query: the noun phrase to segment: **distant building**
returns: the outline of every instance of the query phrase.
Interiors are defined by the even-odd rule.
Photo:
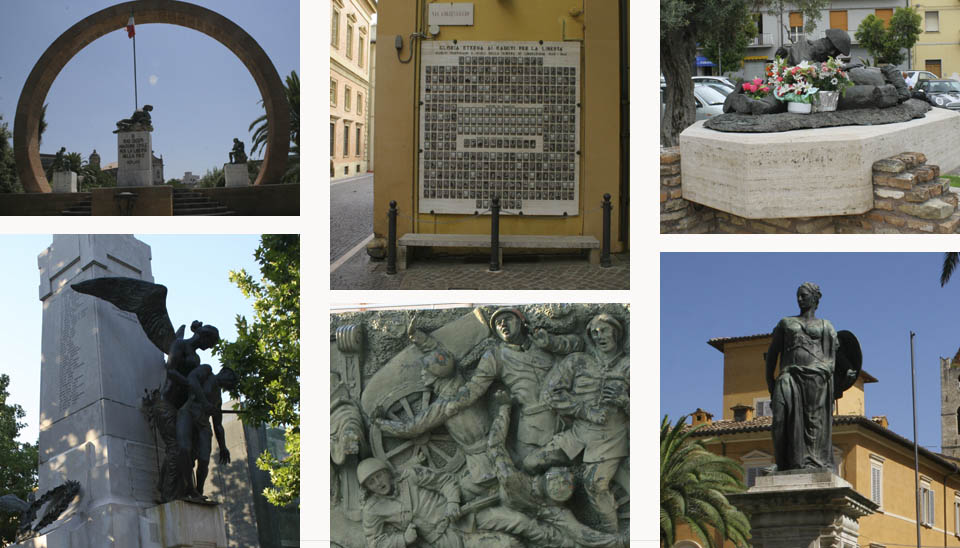
[[[694,75],[742,74],[745,79],[765,76],[765,65],[772,61],[778,48],[802,41],[824,38],[826,29],[839,29],[847,31],[851,40],[850,56],[841,56],[844,61],[874,60],[868,51],[855,39],[855,34],[862,21],[869,15],[875,15],[888,25],[895,8],[904,6],[903,0],[838,0],[830,3],[829,8],[821,10],[816,28],[810,33],[805,32],[806,17],[794,4],[784,3],[782,12],[764,9],[753,14],[757,29],[757,36],[748,44],[742,67],[719,67],[705,57],[703,51],[698,51],[694,69]],[[901,70],[908,70],[909,59],[900,66]],[[951,4],[956,5],[955,1],[951,0]]]
[[[942,78],[960,79],[960,43],[956,31],[960,22],[960,12],[957,0],[928,0],[921,4],[913,2],[913,7],[922,18],[922,31],[911,53],[911,65],[914,70],[927,70]]]
[[[182,184],[188,186],[192,186],[196,185],[200,178],[200,177],[195,175],[188,171],[184,173],[184,174],[181,180]]]
[[[256,467],[257,457],[267,449],[279,459],[286,457],[283,430],[276,428],[268,428],[262,425],[254,427],[242,423],[235,414],[225,413],[223,419],[225,439],[231,455],[231,462],[225,466],[218,463],[218,448],[215,441],[210,461],[210,472],[205,494],[219,503],[224,512],[227,532],[227,546],[231,548],[279,548],[299,546],[299,517],[298,502],[286,508],[279,508],[269,503],[262,494],[263,489],[270,486],[269,474]],[[232,409],[233,401],[224,404],[223,409]]]
[[[371,29],[370,54],[369,90],[369,96],[367,112],[367,132],[366,149],[367,171],[374,172],[374,157],[372,143],[373,145],[375,129],[374,120],[375,88],[376,62],[376,50],[377,24],[372,24]]]
[[[163,161],[162,156],[159,158],[152,154],[153,181],[153,185],[161,185],[165,182],[163,174]]]
[[[96,152],[95,148],[90,155],[88,160],[88,164],[92,167],[96,167],[97,170],[101,169],[100,165],[101,161],[101,156]]]
[[[371,62],[370,47],[370,27],[372,15],[378,11],[375,0],[331,0],[330,92],[330,160],[331,178],[338,178],[367,172],[367,127],[370,86],[369,66]]]

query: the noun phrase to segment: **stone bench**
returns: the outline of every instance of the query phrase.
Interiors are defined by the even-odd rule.
[[[522,235],[501,235],[499,237],[499,262],[503,265],[503,248],[549,249],[589,249],[589,263],[594,264],[599,264],[600,256],[600,242],[593,236]],[[467,247],[490,248],[490,234],[444,234],[408,233],[398,238],[398,267],[401,271],[407,268],[407,247]]]

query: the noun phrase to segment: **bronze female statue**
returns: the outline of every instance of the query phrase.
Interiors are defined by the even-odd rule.
[[[773,331],[773,338],[766,354],[766,378],[771,397],[773,416],[772,431],[777,471],[797,469],[831,469],[833,464],[831,436],[833,403],[855,380],[860,368],[859,345],[850,332],[843,332],[847,352],[840,352],[841,338],[830,321],[814,316],[821,297],[820,287],[807,281],[797,289],[797,299],[801,314],[781,319]],[[780,363],[779,376],[774,377],[778,359]]]

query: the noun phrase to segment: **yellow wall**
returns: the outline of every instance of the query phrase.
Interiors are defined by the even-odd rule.
[[[770,395],[766,383],[764,354],[769,347],[771,335],[743,341],[724,343],[724,369],[723,404],[722,415],[723,419],[733,419],[732,407],[742,404],[753,407],[755,398],[769,399]],[[853,387],[847,390],[837,404],[838,413],[863,415],[865,411],[864,382],[862,374]]]
[[[521,1],[475,0],[473,27],[442,27],[437,40],[494,41],[558,41],[582,38],[581,63],[581,159],[579,215],[567,217],[505,216],[500,219],[501,234],[525,234],[592,235],[602,240],[602,195],[610,192],[614,205],[611,221],[611,249],[615,252],[624,250],[618,236],[619,211],[616,206],[619,194],[619,28],[618,3],[612,0],[525,0]],[[381,91],[375,95],[378,129],[374,141],[374,154],[381,167],[374,180],[374,231],[379,236],[386,236],[388,202],[396,200],[401,214],[397,224],[398,236],[409,232],[488,233],[490,228],[489,216],[471,220],[465,215],[441,215],[417,214],[418,158],[418,46],[410,63],[400,64],[394,44],[397,35],[403,36],[403,59],[410,55],[409,35],[419,30],[418,23],[423,0],[380,2],[378,15],[377,84]],[[431,221],[446,222],[467,218],[455,224],[435,224]],[[582,9],[582,14],[572,17],[570,9]]]
[[[860,493],[869,498],[871,493],[870,473],[870,454],[884,457],[882,472],[883,498],[882,512],[860,519],[860,546],[867,547],[872,543],[890,546],[911,546],[916,544],[916,538],[913,457],[912,449],[884,437],[861,426],[845,425],[834,428],[832,443],[843,451],[841,476]],[[960,478],[954,475],[947,478],[946,500],[944,496],[944,477],[948,469],[922,456],[920,474],[931,478],[931,487],[935,493],[936,511],[934,527],[922,527],[922,542],[924,546],[960,546],[960,541],[955,534],[953,507],[954,496],[960,489]],[[772,455],[773,449],[769,431],[754,433],[721,435],[707,447],[716,454],[724,454],[742,464],[742,457],[756,449]],[[678,529],[677,540],[697,540],[686,527]],[[724,548],[734,548],[728,541]]]
[[[939,11],[939,32],[921,32],[916,45],[911,50],[912,68],[916,70],[924,70],[926,61],[932,59],[941,59],[941,77],[949,78],[956,74],[960,77],[960,36],[957,31],[960,27],[960,1],[954,0],[926,0],[914,6],[923,19],[927,11]],[[921,28],[926,29],[925,20],[921,22]]]

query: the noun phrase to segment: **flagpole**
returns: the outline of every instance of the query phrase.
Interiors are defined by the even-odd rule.
[[[136,58],[136,39],[134,33],[133,39],[134,73],[135,97],[135,107],[134,112],[138,109],[137,81]]]

